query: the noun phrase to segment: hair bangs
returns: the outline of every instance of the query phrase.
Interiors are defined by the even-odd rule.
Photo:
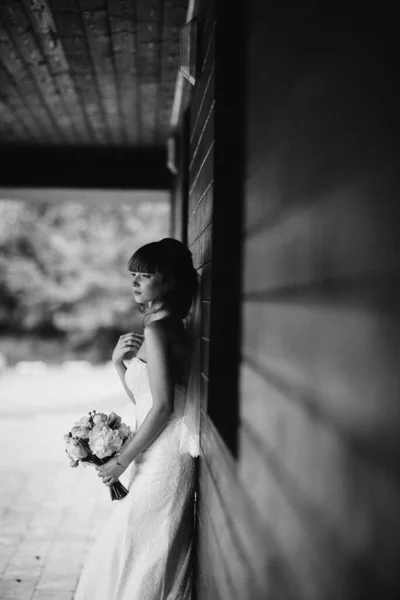
[[[143,246],[136,251],[130,259],[128,263],[128,271],[136,273],[156,273],[163,272],[163,267],[159,251],[156,247],[156,243],[151,243]]]

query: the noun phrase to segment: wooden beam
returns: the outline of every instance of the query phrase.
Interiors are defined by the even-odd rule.
[[[162,44],[162,30],[164,15],[164,1],[154,0],[147,0],[147,2],[137,2],[137,55],[139,67],[139,82],[142,129],[142,144],[148,146],[156,144],[156,124],[157,100],[160,83],[160,71],[161,63],[160,48]]]
[[[117,87],[117,92],[123,123],[124,133],[129,145],[140,144],[139,135],[140,126],[139,122],[140,116],[138,100],[137,71],[136,42],[137,31],[136,18],[136,6],[134,2],[121,2],[121,0],[108,0],[108,9],[111,34],[111,41],[114,66],[116,71]]]
[[[48,107],[43,96],[38,88],[34,79],[22,59],[17,45],[15,45],[4,25],[0,21],[0,58],[3,64],[3,69],[11,80],[30,112],[34,114],[38,129],[41,135],[46,142],[55,143],[59,143],[59,137],[55,129],[48,111]]]
[[[73,122],[77,140],[81,143],[88,144],[93,141],[84,110],[82,99],[76,89],[67,59],[60,39],[60,35],[56,24],[54,20],[53,13],[48,0],[22,0],[23,5],[32,25],[33,31],[40,43],[54,80],[55,85],[59,91],[62,98],[65,111],[69,114]]]
[[[51,4],[55,23],[60,34],[60,40],[78,93],[84,102],[84,109],[97,144],[110,144],[110,133],[106,114],[95,74],[93,61],[88,44],[88,41],[82,15],[77,3],[63,0],[52,0]]]
[[[0,65],[0,103],[8,108],[4,109],[14,121],[13,127],[18,136],[21,131],[24,131],[22,138],[26,142],[27,138],[31,143],[39,141],[36,125],[17,86],[6,70]],[[0,144],[4,142],[1,138]]]
[[[16,120],[15,115],[10,107],[7,103],[3,101],[0,94],[0,141],[6,141],[18,139],[23,142],[25,131],[23,125]]]
[[[116,84],[112,47],[108,7],[106,0],[79,0],[79,5],[84,26],[90,54],[93,65],[93,71],[100,97],[109,127],[110,137],[113,144],[123,145],[125,138],[123,129]]]
[[[21,2],[13,2],[0,7],[0,17],[3,22],[3,42],[15,50],[32,80],[48,116],[49,121],[58,143],[74,143],[75,135],[72,118],[68,113],[63,98],[56,87],[41,47],[34,33],[26,12]]]
[[[162,39],[162,45],[161,56],[162,60],[161,71],[161,77],[157,112],[158,122],[157,130],[163,139],[166,139],[170,134],[175,132],[176,127],[171,128],[171,116],[177,77],[177,74],[180,68],[180,31],[186,19],[186,3],[180,6],[173,0],[165,0],[164,15],[164,27]]]
[[[185,89],[187,89],[187,85],[181,72],[180,67],[180,60],[178,66],[178,73],[176,79],[174,95],[171,112],[170,123],[172,130],[176,130],[179,125],[184,105]],[[186,15],[185,23],[187,23],[195,16],[195,0],[189,0]]]
[[[35,146],[30,147],[4,146],[0,149],[0,187],[29,187],[33,188],[44,187],[70,188],[135,189],[170,189],[172,184],[172,176],[166,165],[166,153],[164,148],[152,150],[148,149],[122,150],[114,148],[68,148],[48,147],[39,149]]]

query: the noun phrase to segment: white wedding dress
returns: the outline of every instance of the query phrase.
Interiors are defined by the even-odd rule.
[[[185,397],[185,390],[177,385],[174,402],[174,412],[167,426],[145,451],[135,459],[128,468],[129,494],[124,498],[113,502],[112,514],[93,546],[83,570],[74,600],[192,600],[192,549],[194,508],[194,460],[188,452],[182,453],[180,447],[181,424]],[[136,399],[136,428],[140,427],[152,405],[152,401],[146,364],[137,357],[129,362],[126,372],[126,382]]]

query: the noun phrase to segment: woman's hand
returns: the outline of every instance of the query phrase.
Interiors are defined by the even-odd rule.
[[[109,486],[116,482],[120,475],[127,469],[122,467],[116,463],[116,458],[112,458],[106,463],[102,465],[96,465],[95,467],[98,472],[98,476],[102,478],[104,483]]]
[[[131,332],[120,336],[120,337],[114,349],[112,356],[112,360],[114,364],[122,363],[127,353],[131,353],[135,356],[141,346],[143,342],[144,336],[141,334]]]

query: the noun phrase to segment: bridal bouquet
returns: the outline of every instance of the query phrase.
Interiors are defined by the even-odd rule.
[[[123,444],[132,434],[130,427],[123,423],[120,416],[113,412],[108,415],[104,413],[98,413],[94,410],[74,424],[70,432],[63,437],[66,444],[66,452],[71,461],[70,463],[71,467],[77,467],[80,462],[101,465],[105,463],[118,452]],[[120,499],[124,497],[128,494],[128,490],[118,480],[109,487],[112,500]]]

